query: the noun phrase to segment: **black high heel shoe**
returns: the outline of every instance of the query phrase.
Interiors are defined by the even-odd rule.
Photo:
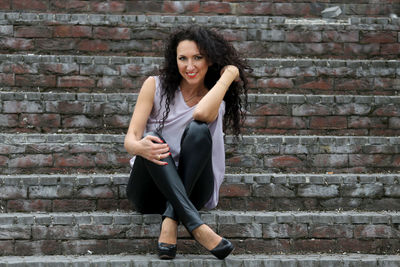
[[[175,244],[171,244],[160,242],[158,242],[158,247],[157,245],[158,253],[158,257],[161,259],[170,260],[175,258],[177,249],[177,245]]]
[[[234,247],[232,243],[226,239],[224,238],[222,238],[222,240],[220,242],[214,249],[210,250],[210,254],[211,253],[216,257],[221,260],[227,257],[234,249]]]

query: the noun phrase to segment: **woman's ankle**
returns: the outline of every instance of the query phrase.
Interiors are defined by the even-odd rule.
[[[176,244],[177,242],[177,231],[178,223],[174,220],[168,217],[163,220],[159,238],[159,242],[170,244]]]
[[[203,224],[192,231],[192,234],[196,240],[197,241],[204,247],[208,250],[212,250],[213,249],[219,244],[222,239],[223,238],[213,231],[210,227],[205,224]]]

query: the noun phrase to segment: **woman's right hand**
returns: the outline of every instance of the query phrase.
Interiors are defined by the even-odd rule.
[[[166,158],[172,154],[168,151],[170,150],[168,144],[164,143],[161,139],[155,136],[149,135],[147,135],[139,141],[138,142],[137,155],[138,155],[156,164],[161,165],[168,165],[168,163],[161,160]]]

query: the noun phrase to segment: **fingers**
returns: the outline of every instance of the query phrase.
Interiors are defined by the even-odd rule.
[[[161,161],[164,159],[170,156],[172,154],[169,152],[165,152],[167,153],[162,153],[155,155],[155,159],[151,160],[153,162],[159,165],[168,165],[168,163],[164,161]]]

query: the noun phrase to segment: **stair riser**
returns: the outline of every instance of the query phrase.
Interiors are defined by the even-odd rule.
[[[400,194],[399,177],[395,175],[360,175],[298,175],[293,174],[277,176],[261,175],[245,175],[242,182],[236,175],[227,175],[220,191],[220,200],[217,208],[223,210],[267,210],[271,211],[290,210],[350,210],[354,209],[375,211],[382,210],[395,210],[400,211]],[[96,177],[87,176],[57,175],[8,176],[0,177],[0,194],[2,198],[0,205],[0,212],[67,212],[133,210],[132,206],[126,198],[126,185],[128,181],[128,174],[121,174],[116,176],[112,175]]]
[[[246,134],[275,134],[362,135],[398,136],[400,132],[400,96],[383,96],[367,97],[359,96],[277,95],[258,95],[250,94],[248,98],[248,113],[242,132]],[[0,127],[3,132],[14,132],[83,133],[125,133],[128,127],[138,94],[105,94],[37,93],[18,93],[6,92],[0,94]]]
[[[162,64],[162,59],[157,57],[120,57],[98,56],[74,56],[0,55],[1,62],[0,69],[0,85],[5,89],[16,91],[28,91],[35,92],[39,91],[76,92],[110,92],[114,93],[123,92],[129,93],[138,92],[146,76],[157,74],[158,67]],[[248,59],[249,65],[255,70],[250,75],[249,91],[255,93],[285,93],[298,94],[317,93],[321,94],[394,95],[400,90],[400,63],[396,61],[372,60],[322,60],[300,59]]]
[[[383,215],[379,214],[367,215],[330,214],[326,216],[312,216],[309,212],[292,216],[285,214],[266,214],[258,216],[238,215],[234,217],[230,215],[220,216],[203,214],[203,219],[220,234],[232,240],[236,246],[235,253],[253,253],[257,254],[274,253],[339,253],[344,252],[353,253],[357,252],[382,254],[399,252],[400,247],[398,240],[400,231],[398,226],[400,221],[398,215]],[[1,251],[3,255],[19,255],[87,254],[89,250],[94,254],[143,253],[155,253],[155,243],[159,233],[160,216],[125,215],[121,216],[103,215],[96,216],[60,214],[52,217],[39,215],[35,217],[27,215],[19,218],[10,216],[2,216],[2,239],[0,247],[9,248]],[[179,236],[183,237],[178,244],[180,253],[199,253],[203,254],[208,253],[189,238],[188,233],[181,226]]]
[[[73,52],[82,54],[99,55],[162,56],[163,42],[176,27],[186,24],[195,23],[206,27],[218,29],[235,46],[247,57],[284,57],[291,56],[302,57],[306,56],[328,58],[388,58],[397,59],[399,55],[400,20],[396,19],[384,18],[375,20],[366,18],[362,20],[340,20],[334,23],[309,21],[287,20],[283,17],[272,18],[266,17],[208,16],[169,16],[165,17],[157,15],[148,16],[138,15],[100,15],[80,14],[76,15],[62,14],[55,16],[48,14],[39,15],[34,13],[25,13],[21,17],[16,13],[1,13],[0,18],[4,25],[3,29],[4,35],[2,53],[7,53],[15,51],[32,52],[36,54],[64,54]],[[367,27],[361,23],[369,23]]]
[[[137,14],[152,13],[173,14],[202,14],[209,15],[213,14],[242,15],[279,15],[299,17],[320,17],[323,9],[333,6],[340,6],[344,15],[363,15],[376,16],[387,15],[399,9],[398,5],[389,0],[381,1],[378,6],[374,1],[352,1],[350,4],[345,1],[335,1],[331,0],[327,1],[273,1],[273,3],[258,1],[247,2],[243,1],[231,1],[227,2],[219,1],[146,1],[134,2],[118,0],[112,2],[102,1],[80,1],[72,4],[67,2],[55,0],[45,1],[32,0],[26,1],[10,0],[8,1],[3,1],[1,6],[2,10],[6,10],[65,13],[95,13],[118,14]]]
[[[337,173],[396,172],[400,171],[400,143],[400,139],[396,137],[349,137],[311,136],[307,137],[293,136],[245,136],[240,140],[235,141],[233,137],[227,135],[225,142],[227,172],[290,172],[323,173],[330,171]],[[124,135],[90,135],[86,134],[64,135],[15,135],[1,134],[0,138],[2,142],[0,159],[2,167],[1,174],[24,173],[44,173],[93,172],[121,172],[128,173],[130,156],[126,152],[123,146]]]

